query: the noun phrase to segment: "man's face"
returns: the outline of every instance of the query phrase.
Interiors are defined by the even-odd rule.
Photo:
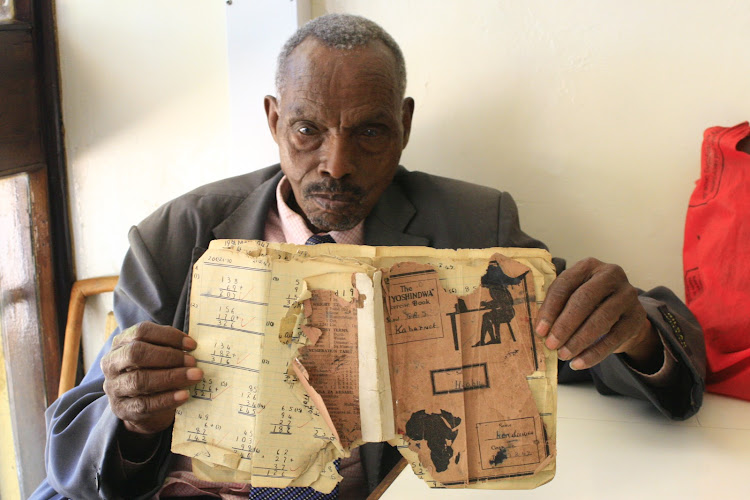
[[[291,183],[294,199],[290,205],[303,215],[313,231],[347,230],[355,226],[367,216],[393,178],[402,151],[408,140],[414,101],[408,98],[402,102],[398,90],[394,58],[388,49],[380,42],[346,51],[328,48],[312,37],[299,44],[289,58],[286,73],[286,83],[278,101],[269,95],[264,99],[269,126],[280,151],[281,168]]]

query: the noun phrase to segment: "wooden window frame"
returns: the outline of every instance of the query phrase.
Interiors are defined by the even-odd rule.
[[[0,285],[4,277],[11,286],[0,289],[0,330],[3,339],[19,481],[23,498],[31,494],[44,476],[44,448],[45,434],[43,410],[57,398],[60,370],[61,348],[70,290],[74,280],[69,220],[67,182],[62,135],[58,61],[53,2],[46,0],[14,0],[14,21],[0,23],[0,179],[12,186],[14,206],[20,208],[9,225],[22,233],[10,234],[0,229],[0,239],[6,238],[2,245],[15,245],[14,250],[22,247],[22,262],[0,257]]]

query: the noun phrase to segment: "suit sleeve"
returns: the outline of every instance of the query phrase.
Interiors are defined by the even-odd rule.
[[[172,326],[184,331],[186,322],[186,308],[192,265],[213,238],[213,228],[223,221],[261,185],[274,176],[280,177],[278,165],[261,171],[207,185],[165,204],[128,232],[130,247],[125,257],[114,297],[114,311],[119,327],[125,329],[143,321]],[[117,438],[123,424],[112,412],[103,389],[104,378],[99,365],[101,357],[111,349],[110,337],[81,383],[58,399],[46,410],[47,442],[45,454],[47,478],[31,498],[59,498],[60,494],[70,498],[149,498],[161,487],[173,456],[170,451],[171,429],[164,430],[158,446],[146,464],[134,464],[124,461],[120,453]],[[275,182],[270,184],[262,196],[271,197],[275,192]]]
[[[560,383],[570,383],[585,380],[592,380],[598,391],[603,394],[621,394],[649,401],[668,418],[679,420],[688,418],[697,412],[701,405],[705,386],[705,348],[702,331],[696,319],[682,301],[670,289],[659,287],[647,292],[639,291],[639,299],[646,311],[650,321],[665,343],[665,356],[672,356],[675,362],[667,384],[656,385],[647,377],[631,368],[623,355],[615,354],[611,355],[598,365],[588,370],[576,371],[570,369],[569,363],[560,361],[558,378]],[[499,207],[498,242],[499,246],[514,246],[547,248],[540,241],[530,237],[521,230],[517,207],[509,193],[501,193]],[[553,258],[558,275],[565,269],[565,260]]]
[[[112,341],[110,337],[81,383],[60,397],[46,411],[47,428],[46,463],[48,485],[62,495],[72,498],[149,498],[159,489],[169,468],[171,429],[165,430],[159,445],[148,465],[133,473],[132,467],[127,478],[116,437],[123,424],[112,412],[103,389],[104,377],[99,364],[102,356],[110,350]],[[114,308],[119,327],[112,335],[144,320],[163,324],[173,316],[175,299],[158,272],[151,253],[144,243],[138,228],[133,228],[128,236],[131,246],[125,258],[114,297]],[[48,489],[44,483],[32,498],[48,498],[44,492]]]

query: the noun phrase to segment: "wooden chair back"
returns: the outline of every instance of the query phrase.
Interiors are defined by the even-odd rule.
[[[80,353],[80,347],[82,331],[82,323],[86,300],[90,296],[113,291],[118,281],[119,276],[107,276],[80,280],[75,282],[72,288],[66,326],[58,397],[76,385],[76,375]],[[108,336],[116,326],[113,313],[109,313],[104,331]]]

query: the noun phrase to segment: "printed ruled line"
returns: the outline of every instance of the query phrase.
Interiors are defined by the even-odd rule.
[[[197,362],[209,364],[222,367],[234,369],[238,369],[246,371],[254,372],[255,373],[259,373],[259,369],[250,368],[238,365],[233,365],[221,363],[205,360],[200,359],[196,359]]]
[[[444,486],[449,486],[466,484],[466,482],[471,483],[475,483],[480,482],[486,480],[490,480],[504,478],[508,478],[528,476],[535,474],[532,470],[531,472],[527,472],[504,474],[500,475],[486,476],[478,476],[473,478],[469,478],[468,481],[450,482],[443,482]]]
[[[413,276],[429,274],[437,274],[437,271],[434,269],[427,269],[425,270],[413,271],[404,273],[396,274],[390,276],[391,279],[404,277],[409,276]]]
[[[203,326],[219,329],[222,329],[235,331],[252,334],[263,336],[264,334],[265,333],[253,331],[230,327],[216,325],[203,323],[198,323],[198,325]]]
[[[200,295],[203,297],[214,298],[218,299],[238,302],[256,305],[264,306],[268,306],[268,303],[251,301],[249,300],[225,297],[217,295],[213,295],[209,293],[204,293]],[[230,293],[236,293],[235,291]]]
[[[257,268],[227,264],[218,263],[212,262],[206,262],[202,265],[220,267],[225,268],[229,268],[261,272],[271,272],[271,269]]]

